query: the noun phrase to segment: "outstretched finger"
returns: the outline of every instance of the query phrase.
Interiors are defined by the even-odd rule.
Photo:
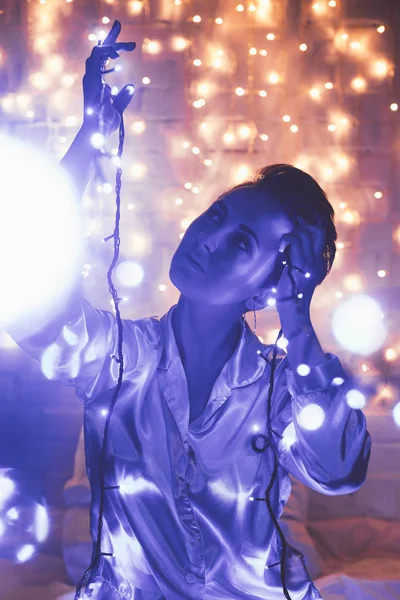
[[[133,84],[128,84],[122,89],[114,99],[114,104],[119,113],[122,114],[125,110],[129,104],[132,99],[133,95],[135,91],[135,88]]]
[[[113,44],[115,43],[119,34],[121,30],[121,24],[117,19],[113,24],[110,31],[104,40],[102,45],[106,45]]]

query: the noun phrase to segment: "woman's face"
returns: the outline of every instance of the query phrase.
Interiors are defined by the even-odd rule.
[[[186,231],[172,258],[169,275],[172,282],[184,296],[196,302],[213,305],[239,304],[257,294],[265,280],[272,272],[276,261],[282,259],[282,255],[278,252],[280,236],[291,231],[293,226],[278,202],[266,192],[249,185],[225,194],[202,214],[193,221]],[[188,254],[200,264],[201,268],[193,263]]]

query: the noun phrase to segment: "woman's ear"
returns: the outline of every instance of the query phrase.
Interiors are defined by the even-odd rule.
[[[258,294],[247,299],[245,302],[246,311],[261,310],[268,305],[273,305],[274,294],[271,289],[262,289]]]

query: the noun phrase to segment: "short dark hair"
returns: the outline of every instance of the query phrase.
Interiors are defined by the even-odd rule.
[[[245,186],[253,185],[261,190],[265,190],[278,200],[292,221],[298,216],[304,217],[310,224],[322,226],[326,229],[326,243],[323,254],[325,261],[325,273],[323,278],[319,283],[323,281],[332,268],[336,252],[337,231],[334,222],[335,211],[328,199],[326,194],[313,177],[301,170],[289,164],[273,164],[258,169],[252,178],[230,188],[223,195]]]

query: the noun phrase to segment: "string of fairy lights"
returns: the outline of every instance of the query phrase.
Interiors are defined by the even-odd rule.
[[[194,3],[177,0],[160,4],[158,17],[169,21],[171,28],[159,30],[153,25],[149,1],[126,2],[126,31],[131,23],[140,34],[143,68],[171,53],[183,53],[186,64],[184,94],[191,112],[186,134],[175,134],[173,154],[185,161],[187,177],[182,177],[181,187],[168,196],[169,207],[164,208],[164,215],[178,229],[176,242],[182,238],[187,227],[205,206],[211,187],[208,182],[218,173],[223,153],[232,152],[232,170],[227,175],[227,185],[238,183],[252,174],[258,155],[271,156],[271,126],[304,141],[293,146],[304,148],[289,162],[311,173],[326,189],[336,211],[340,236],[332,281],[335,288],[330,294],[330,306],[350,294],[363,292],[369,285],[368,278],[357,267],[346,273],[350,255],[357,250],[353,232],[365,220],[359,206],[350,200],[346,193],[337,196],[337,187],[346,190],[349,174],[357,170],[356,158],[343,148],[356,128],[362,126],[343,100],[344,93],[356,96],[367,94],[383,84],[390,88],[394,72],[394,59],[375,47],[392,35],[389,24],[372,21],[361,23],[346,21],[341,2],[334,0],[304,3],[302,22],[311,21],[321,30],[343,63],[353,65],[354,73],[335,74],[331,69],[325,79],[319,74],[311,84],[302,81],[292,104],[292,110],[271,114],[268,103],[275,95],[282,95],[287,84],[287,74],[276,59],[276,46],[286,43],[280,3],[265,0],[218,6],[214,17],[193,9]],[[41,122],[40,102],[47,102],[48,114],[60,117],[57,125],[49,128],[57,152],[63,154],[72,134],[81,121],[78,111],[71,109],[81,104],[81,64],[75,68],[61,53],[63,31],[59,25],[61,16],[72,16],[75,10],[73,0],[50,2],[40,0],[30,6],[31,44],[36,66],[29,75],[25,90],[2,95],[0,105],[5,119],[24,119],[33,127]],[[152,235],[138,228],[134,233],[135,241],[130,248],[132,260],[123,261],[117,274],[128,290],[141,284],[144,274],[139,260],[148,256],[152,248]],[[297,108],[296,103],[307,99],[309,112],[324,106],[325,117],[319,121],[318,134],[326,146],[317,163],[306,142],[311,126]],[[227,41],[229,32],[244,24],[248,31],[247,73],[242,82],[235,81],[239,58]],[[105,37],[115,9],[115,0],[107,0],[102,3],[100,20],[87,35],[88,48]],[[142,184],[152,175],[144,158],[132,160],[125,170],[126,176],[134,184]],[[133,111],[126,115],[126,129],[134,136],[144,138],[151,122]],[[313,50],[313,34],[303,25],[294,46],[298,54],[290,60],[299,61]],[[164,272],[154,284],[154,294],[161,293],[160,302],[170,304],[176,300],[176,292]],[[382,181],[366,186],[365,193],[380,202],[388,202],[388,192]],[[207,110],[221,93],[230,95],[229,109],[220,117]],[[393,339],[383,350],[384,361],[395,364],[400,354],[400,339]],[[145,72],[135,86],[143,89],[160,87],[155,76]],[[387,261],[383,260],[374,273],[377,280],[391,279],[393,275]],[[256,99],[265,103],[266,120],[260,125],[251,107]],[[90,236],[101,238],[101,218],[94,218],[86,225]],[[393,223],[392,233],[394,252],[400,248],[400,224]],[[99,196],[112,193],[111,182],[97,182],[95,189]],[[82,278],[93,277],[93,264],[87,261],[82,269]],[[395,97],[387,105],[388,118],[399,110]],[[276,329],[263,333],[261,339],[269,344],[276,336]],[[124,208],[137,214],[141,207],[135,202],[127,201]],[[7,61],[7,48],[0,48],[0,65]],[[247,113],[240,112],[236,100],[246,100]],[[204,32],[212,32],[205,43],[200,41]],[[369,368],[366,360],[359,367],[364,371]],[[57,136],[60,126],[67,130]],[[122,65],[116,64],[116,71],[123,70]],[[263,77],[256,76],[262,70]]]
[[[128,16],[151,37],[143,37],[142,50],[144,66],[147,58],[162,58],[166,52],[184,53],[187,62],[185,98],[191,109],[191,121],[185,136],[175,135],[175,151],[185,164],[189,178],[182,177],[181,186],[169,196],[170,205],[165,211],[171,213],[178,232],[175,241],[182,238],[186,229],[197,215],[207,193],[206,182],[210,180],[209,172],[217,176],[223,152],[242,150],[239,163],[235,158],[232,172],[227,174],[227,185],[237,183],[251,175],[254,165],[251,160],[257,154],[267,153],[271,123],[298,138],[310,128],[295,106],[295,100],[306,99],[313,105],[325,108],[325,119],[320,122],[321,133],[331,136],[328,156],[322,155],[316,166],[307,147],[292,161],[295,166],[312,172],[323,185],[334,191],[343,176],[355,169],[354,158],[341,147],[352,129],[360,125],[343,101],[334,106],[332,98],[337,91],[340,100],[344,90],[355,95],[365,95],[375,82],[392,81],[394,70],[393,61],[375,54],[374,44],[379,37],[388,34],[388,25],[369,22],[369,27],[355,28],[344,24],[340,3],[332,0],[306,5],[309,13],[327,33],[336,52],[357,66],[358,72],[343,82],[344,76],[320,78],[310,86],[302,85],[293,101],[293,110],[271,116],[265,108],[268,118],[261,128],[257,125],[252,103],[256,98],[266,102],[287,84],[285,71],[277,65],[269,69],[269,58],[274,56],[274,46],[284,41],[282,31],[272,13],[279,3],[263,0],[224,7],[224,13],[211,19],[204,14],[189,14],[192,3],[179,0],[164,3],[160,8],[175,24],[174,30],[158,39],[150,24],[150,3],[136,0],[126,5]],[[50,114],[59,114],[63,127],[73,131],[80,123],[80,116],[70,109],[81,103],[81,72],[71,70],[67,59],[58,54],[63,32],[59,25],[60,16],[74,12],[74,0],[56,3],[41,0],[31,6],[32,51],[43,64],[29,75],[25,91],[4,94],[0,99],[0,105],[5,119],[22,119],[33,127],[43,122],[39,103],[47,102]],[[151,243],[149,234],[138,229],[132,232],[135,242],[132,260],[126,260],[119,265],[117,275],[125,288],[136,288],[143,280],[143,270],[138,260],[148,254]],[[250,32],[246,59],[247,74],[240,86],[233,83],[239,59],[224,41],[235,20],[245,17]],[[366,278],[358,272],[337,273],[335,281],[341,280],[340,288],[330,293],[330,302],[343,299],[346,295],[363,291],[367,286]],[[350,201],[348,196],[335,202],[339,225],[356,228],[363,222],[359,207]],[[103,2],[104,13],[99,22],[87,36],[88,48],[106,36],[105,28],[112,20],[113,0]],[[144,160],[128,163],[125,175],[133,182],[145,181],[149,174],[149,166]],[[214,97],[223,91],[230,97],[228,114],[218,117],[206,112]],[[134,136],[145,136],[149,123],[146,119],[126,114],[126,129]],[[397,363],[400,352],[400,340],[393,331],[390,344],[383,347],[383,357],[388,364]],[[303,413],[303,428],[314,429],[320,427],[325,416],[318,405],[310,405],[314,414]],[[154,291],[163,294],[169,305],[174,293],[166,273],[155,283]],[[344,267],[344,255],[355,248],[346,237],[338,242],[337,265]],[[366,400],[358,390],[352,389],[347,395],[347,403],[354,408],[362,408]],[[298,58],[309,52],[313,41],[303,32],[303,39],[297,39]],[[139,88],[158,88],[155,77],[145,73],[135,84]],[[389,266],[382,264],[375,269],[378,280],[393,279]],[[386,188],[377,186],[366,191],[378,202],[387,196]],[[95,191],[100,195],[112,194],[113,187],[110,181],[95,184]],[[204,28],[212,26],[213,35],[202,48],[196,43]],[[69,138],[63,134],[52,140],[62,155]],[[249,99],[247,115],[237,113],[235,100]],[[394,246],[400,248],[400,224],[394,223],[392,234]],[[256,61],[265,61],[264,79],[256,80]],[[394,391],[386,384],[381,391],[383,400],[394,400]],[[97,222],[88,223],[88,231],[96,237],[103,238]],[[274,341],[279,332],[274,329],[259,338],[266,343]],[[33,544],[23,548],[21,561],[28,560],[35,549]],[[90,262],[83,265],[82,278],[91,277],[93,266]],[[393,96],[387,106],[388,115],[399,110]],[[361,373],[367,373],[371,368],[367,359],[360,361]],[[0,47],[0,67],[7,59],[7,50]],[[124,208],[133,212],[139,208],[130,199]],[[282,443],[289,445],[295,441],[287,431]],[[400,404],[396,405],[395,421],[400,425]],[[308,365],[300,365],[299,375],[307,375]],[[121,481],[121,493],[134,493]],[[222,84],[216,76],[221,73],[230,84]],[[110,150],[117,164],[117,148]],[[265,27],[261,44],[259,32],[260,27]],[[2,483],[12,489],[7,477]],[[285,348],[285,339],[280,339],[281,347]],[[344,380],[333,382],[341,386]],[[38,541],[45,535],[39,532]],[[7,518],[14,519],[12,511]]]

